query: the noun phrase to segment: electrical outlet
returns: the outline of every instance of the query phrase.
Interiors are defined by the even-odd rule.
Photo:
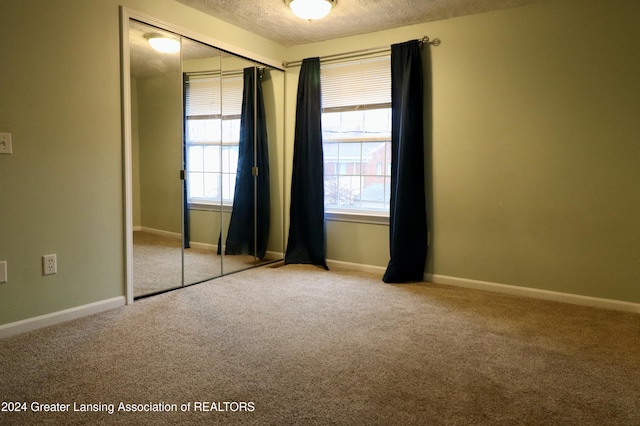
[[[0,261],[0,283],[5,283],[8,281],[7,276],[7,261]]]
[[[11,133],[0,133],[0,154],[12,154],[12,142]]]
[[[43,262],[43,275],[49,275],[56,274],[57,272],[57,261],[56,254],[50,254],[52,255],[47,255],[43,256],[42,260]]]

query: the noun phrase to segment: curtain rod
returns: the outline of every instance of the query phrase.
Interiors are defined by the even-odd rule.
[[[348,57],[356,57],[362,55],[385,52],[390,50],[390,46],[381,46],[379,47],[370,48],[330,55],[320,57],[320,60],[328,60],[341,58]],[[437,47],[440,43],[440,39],[436,38],[434,40],[430,40],[428,36],[423,36],[419,41],[421,45],[430,44]],[[298,66],[302,64],[302,60],[295,61],[290,61],[292,62],[283,61],[282,66],[285,68],[294,66]]]
[[[202,71],[184,72],[189,76],[220,76],[225,77],[238,76],[242,76],[244,73],[244,69],[239,69],[235,70],[227,70],[223,71],[217,70],[206,71]],[[261,71],[266,68],[258,66],[259,67],[254,67]]]

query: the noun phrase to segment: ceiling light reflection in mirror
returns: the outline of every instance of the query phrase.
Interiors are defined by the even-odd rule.
[[[163,53],[177,53],[180,49],[180,41],[177,39],[165,36],[155,33],[144,34],[145,38],[152,47],[157,51]]]

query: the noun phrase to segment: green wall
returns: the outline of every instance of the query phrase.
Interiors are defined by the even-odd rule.
[[[287,51],[288,61],[405,41],[426,36],[441,38],[441,46],[431,47],[432,73],[426,79],[432,86],[432,115],[433,129],[426,142],[432,154],[428,161],[431,171],[429,226],[432,235],[426,273],[640,303],[638,272],[640,268],[640,166],[640,54],[640,3],[623,0],[610,2],[565,0],[429,23],[343,39],[294,47]],[[388,260],[388,226],[327,222],[327,258],[385,267]],[[294,110],[298,68],[288,70],[288,118]],[[294,122],[287,122],[291,147]]]
[[[169,0],[32,0],[28,1],[0,0],[0,47],[4,62],[0,68],[0,131],[13,133],[14,155],[0,155],[0,260],[8,260],[9,282],[0,285],[0,325],[124,295],[124,245],[119,26],[118,4],[275,60],[292,60],[399,42],[428,35],[442,39],[442,45],[431,48],[433,97],[431,227],[432,239],[426,272],[450,276],[640,303],[637,274],[640,249],[640,167],[640,87],[637,77],[640,73],[640,3],[625,0],[609,1],[550,0],[536,5],[446,20],[320,43],[285,48]],[[327,258],[385,267],[388,256],[388,227],[331,222],[327,224]],[[284,196],[289,199],[297,69],[287,70],[285,144],[283,156]],[[44,278],[41,273],[41,255],[57,253],[59,274]]]
[[[434,111],[433,150],[434,206],[434,250],[432,257],[434,273],[640,303],[638,276],[640,245],[640,190],[640,139],[640,55],[640,2],[618,1],[560,1],[452,21],[433,26],[433,34],[442,38],[443,44],[433,50]]]

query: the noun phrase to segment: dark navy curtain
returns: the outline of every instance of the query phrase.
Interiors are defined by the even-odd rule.
[[[427,238],[424,151],[423,78],[421,54],[419,41],[415,40],[404,43],[391,45],[392,111],[392,141],[390,220],[390,261],[383,277],[383,282],[392,283],[422,281],[425,267],[427,250]]]
[[[293,162],[289,234],[285,257],[285,264],[311,264],[320,266],[328,270],[325,259],[326,246],[325,235],[323,157],[321,115],[320,58],[303,59],[298,83]]]
[[[226,241],[225,254],[231,255],[242,254],[253,254],[260,259],[264,258],[266,252],[270,225],[270,199],[268,142],[263,94],[261,81],[262,73],[256,67],[244,68],[244,85],[242,105],[238,163],[235,187],[233,207]],[[256,171],[258,176],[253,176]]]

